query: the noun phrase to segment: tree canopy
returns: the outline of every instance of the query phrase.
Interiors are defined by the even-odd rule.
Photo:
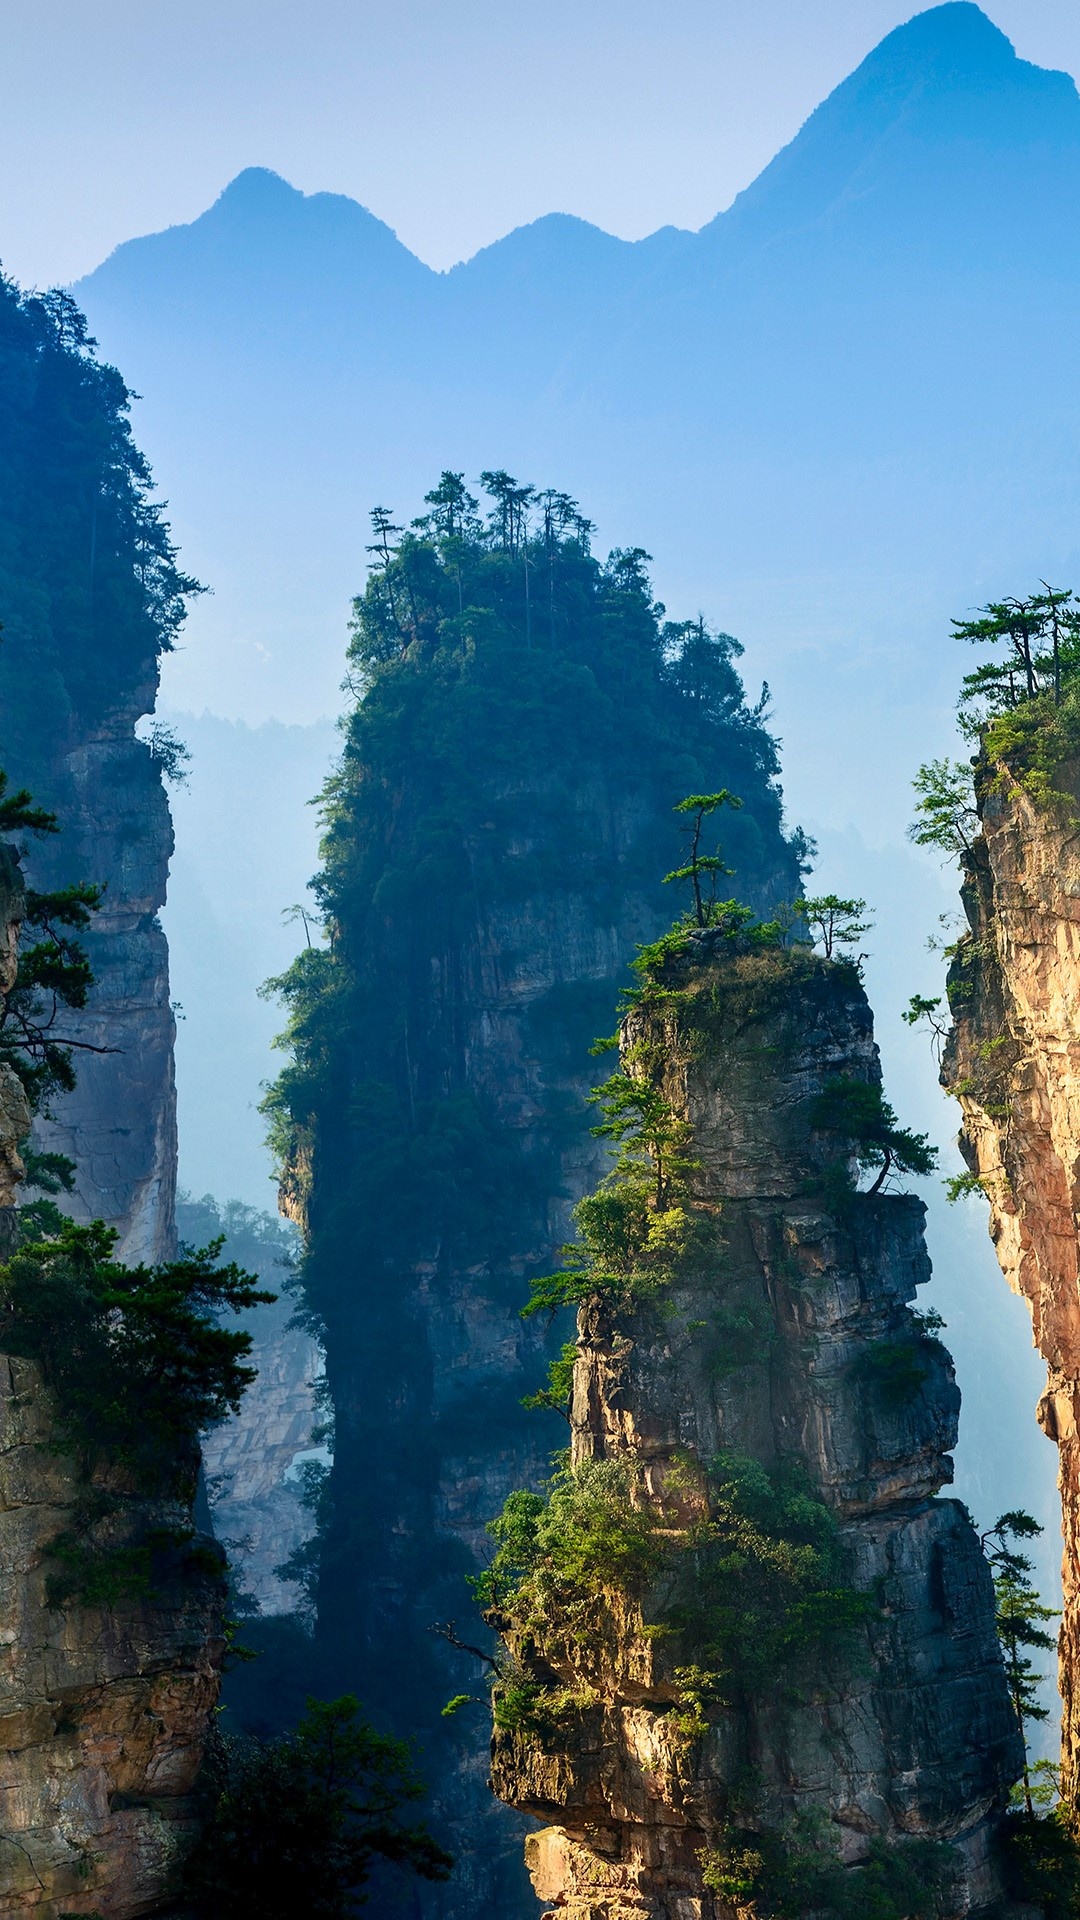
[[[59,289],[42,294],[21,291],[11,279],[0,275],[0,620],[3,625],[0,671],[3,719],[0,747],[20,768],[32,764],[26,741],[45,725],[63,726],[74,711],[91,724],[107,712],[118,687],[127,688],[155,671],[157,656],[173,646],[197,583],[179,569],[161,505],[153,500],[150,468],[132,438],[129,416],[132,395],[117,370],[99,361],[84,318],[70,295]]]

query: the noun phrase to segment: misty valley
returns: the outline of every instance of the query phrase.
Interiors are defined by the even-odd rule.
[[[358,203],[250,166],[193,222],[129,240],[77,284],[42,290],[0,274],[0,1920],[335,1920],[1065,1920],[1080,1914],[1080,639],[1075,262],[1080,255],[1080,97],[1070,77],[1024,61],[978,5],[948,0],[891,30],[723,214],[630,243],[555,213],[436,274]]]

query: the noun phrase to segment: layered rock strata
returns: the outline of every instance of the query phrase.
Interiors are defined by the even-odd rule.
[[[571,1206],[602,1174],[608,1153],[589,1131],[588,1093],[598,1074],[587,1047],[611,1023],[621,971],[638,942],[658,936],[669,901],[625,877],[645,864],[639,848],[656,814],[647,794],[630,803],[611,786],[585,781],[565,794],[567,809],[590,824],[593,857],[609,878],[593,889],[553,856],[541,832],[521,832],[506,860],[507,872],[544,861],[543,878],[523,897],[477,906],[475,925],[426,969],[412,1009],[410,1039],[417,1102],[464,1093],[476,1101],[499,1146],[497,1216],[488,1256],[462,1259],[452,1239],[431,1232],[430,1256],[407,1271],[383,1269],[373,1281],[352,1249],[323,1251],[351,1206],[357,1149],[348,1127],[322,1127],[316,1155],[302,1136],[282,1182],[281,1207],[304,1231],[326,1325],[326,1371],[335,1415],[334,1500],[319,1589],[317,1640],[376,1714],[417,1739],[437,1829],[458,1862],[449,1883],[420,1890],[421,1909],[434,1920],[466,1920],[489,1909],[514,1920],[535,1910],[521,1867],[522,1824],[488,1792],[486,1746],[477,1716],[438,1722],[441,1703],[477,1681],[477,1662],[430,1631],[437,1623],[462,1622],[471,1609],[466,1581],[490,1559],[489,1522],[513,1486],[539,1484],[561,1423],[554,1416],[522,1411],[521,1399],[542,1381],[551,1348],[550,1331],[520,1317],[531,1274],[549,1269],[571,1230]],[[778,859],[749,897],[766,904],[793,888]],[[386,1915],[398,1913],[399,1890],[392,1885],[379,1895]]]
[[[1006,1280],[1030,1306],[1035,1344],[1047,1361],[1048,1381],[1036,1417],[1058,1448],[1064,1540],[1064,1596],[1059,1673],[1064,1706],[1062,1732],[1063,1791],[1073,1803],[1080,1785],[1080,1168],[1080,846],[1076,837],[1080,768],[1071,764],[1054,775],[1062,797],[1036,801],[1005,766],[981,766],[978,775],[981,830],[964,861],[963,900],[971,930],[958,946],[948,982],[954,1025],[944,1063],[943,1080],[962,1104],[961,1146],[989,1201],[991,1235]]]
[[[157,1566],[153,1596],[104,1608],[49,1602],[50,1545],[76,1518],[87,1493],[69,1456],[55,1451],[54,1407],[35,1365],[0,1354],[0,1807],[0,1916],[99,1913],[111,1920],[163,1913],[170,1908],[176,1868],[197,1827],[196,1782],[217,1698],[223,1650],[223,1582],[210,1571],[196,1571],[186,1551]],[[156,1503],[152,1513],[126,1514],[139,1538],[151,1527],[182,1529],[191,1522],[188,1512]]]
[[[217,1695],[222,1651],[223,1583],[210,1558],[198,1566],[183,1548],[157,1555],[153,1593],[104,1608],[50,1602],[51,1547],[59,1534],[77,1526],[89,1491],[71,1454],[57,1448],[54,1403],[36,1364],[0,1353],[0,1916],[100,1913],[111,1920],[161,1913],[167,1908],[177,1860],[195,1828],[194,1788]],[[17,1079],[0,1067],[0,1223],[10,1244],[21,1165],[18,1149],[30,1117]],[[191,1515],[180,1506],[142,1499],[115,1474],[96,1475],[95,1490],[124,1496],[115,1520],[117,1545],[159,1529],[185,1532]],[[4,848],[0,852],[0,988],[12,984],[23,892],[16,861]]]
[[[836,1196],[838,1139],[813,1131],[814,1099],[831,1079],[881,1080],[869,1009],[855,969],[786,953],[733,955],[706,933],[664,979],[678,993],[632,1014],[623,1034],[624,1055],[652,1077],[691,1132],[690,1200],[707,1232],[661,1299],[634,1305],[596,1297],[581,1308],[572,1403],[572,1461],[625,1461],[642,1503],[674,1538],[709,1511],[710,1466],[723,1453],[749,1456],[769,1471],[801,1469],[809,1489],[834,1515],[849,1584],[872,1598],[857,1644],[791,1686],[781,1677],[707,1708],[708,1730],[689,1740],[679,1714],[688,1663],[702,1657],[684,1628],[664,1633],[663,1593],[609,1591],[586,1634],[504,1616],[514,1668],[557,1699],[557,1731],[495,1730],[492,1780],[498,1795],[547,1823],[526,1848],[536,1891],[563,1920],[721,1920],[755,1911],[708,1888],[702,1861],[736,1829],[777,1836],[814,1829],[842,1862],[856,1867],[877,1843],[947,1842],[957,1876],[950,1912],[989,1914],[1000,1897],[991,1841],[1021,1755],[997,1645],[990,1574],[965,1508],[937,1495],[951,1477],[959,1398],[948,1353],[910,1308],[930,1274],[920,1200],[905,1194]]]

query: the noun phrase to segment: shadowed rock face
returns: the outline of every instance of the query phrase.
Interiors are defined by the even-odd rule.
[[[47,792],[60,813],[64,830],[55,842],[35,845],[30,862],[30,877],[41,887],[79,881],[105,882],[104,900],[86,940],[95,978],[90,1004],[84,1012],[65,1014],[65,1031],[103,1052],[77,1054],[78,1083],[74,1091],[53,1102],[55,1118],[37,1121],[35,1132],[44,1148],[65,1153],[76,1164],[75,1189],[63,1207],[81,1221],[103,1219],[119,1231],[118,1256],[131,1262],[164,1260],[174,1252],[177,1141],[173,1052],[175,1025],[170,1002],[167,942],[157,915],[165,900],[168,866],[175,842],[161,771],[133,728],[156,698],[156,679],[126,695],[122,706],[88,734],[58,743],[46,776],[33,781],[36,794]]]
[[[963,1109],[962,1149],[989,1196],[991,1235],[1007,1282],[1030,1304],[1035,1345],[1048,1362],[1047,1389],[1037,1408],[1040,1425],[1058,1447],[1064,1539],[1064,1610],[1061,1631],[1059,1677],[1064,1702],[1062,1755],[1066,1798],[1075,1799],[1080,1758],[1080,1439],[1080,1254],[1077,1225],[1080,1215],[1080,852],[1076,837],[1076,798],[1080,791],[1080,766],[1059,768],[1053,779],[1067,798],[1037,806],[1006,770],[989,792],[991,768],[982,769],[981,830],[966,861],[963,897],[972,933],[960,944],[948,982],[954,1025],[942,1076]]]
[[[87,1491],[71,1454],[57,1450],[53,1400],[33,1362],[0,1353],[0,1858],[0,1916],[101,1912],[116,1920],[164,1911],[178,1853],[194,1831],[193,1791],[217,1695],[222,1652],[223,1582],[211,1565],[197,1572],[185,1553],[161,1569],[152,1597],[101,1608],[49,1605],[47,1586],[51,1542],[74,1523]],[[30,1122],[20,1083],[5,1068],[0,1083],[0,1220],[9,1241],[21,1166],[17,1147]],[[0,991],[11,986],[23,892],[16,860],[0,848]],[[128,1498],[119,1524],[184,1529],[191,1519],[182,1505]],[[112,1475],[95,1478],[95,1486],[125,1495],[130,1491]]]
[[[722,1920],[734,1911],[704,1886],[699,1855],[734,1827],[780,1832],[804,1814],[823,1822],[843,1862],[857,1866],[873,1841],[920,1837],[952,1844],[961,1867],[953,1912],[987,1913],[1000,1896],[989,1843],[1021,1757],[994,1629],[991,1577],[965,1508],[935,1496],[950,1479],[960,1400],[947,1351],[914,1318],[909,1305],[930,1276],[920,1200],[905,1195],[860,1196],[837,1208],[822,1200],[821,1180],[838,1146],[810,1129],[811,1100],[831,1077],[880,1081],[869,1008],[854,970],[792,955],[717,957],[704,936],[698,956],[679,963],[682,999],[632,1013],[622,1037],[692,1129],[693,1199],[710,1222],[711,1257],[688,1260],[660,1305],[615,1308],[596,1298],[581,1309],[572,1408],[574,1461],[621,1458],[635,1465],[640,1496],[679,1530],[679,1501],[707,1509],[707,1467],[722,1450],[737,1450],[772,1470],[796,1462],[837,1520],[851,1585],[876,1597],[863,1645],[794,1693],[782,1687],[710,1714],[708,1733],[688,1744],[669,1715],[681,1698],[675,1670],[694,1656],[684,1637],[644,1633],[661,1598],[610,1593],[587,1639],[509,1627],[507,1638],[520,1665],[587,1702],[567,1714],[559,1739],[496,1730],[492,1777],[499,1796],[552,1824],[527,1842],[535,1891],[571,1920]],[[899,1353],[912,1362],[901,1392],[883,1361]]]
[[[34,1364],[0,1355],[0,1616],[0,1778],[5,1814],[0,1841],[0,1915],[101,1911],[114,1920],[164,1911],[178,1854],[196,1832],[193,1793],[217,1697],[222,1653],[222,1583],[211,1571],[194,1576],[186,1556],[156,1584],[154,1598],[107,1609],[47,1605],[48,1546],[73,1519],[83,1488],[70,1457],[55,1451],[52,1401]],[[155,1503],[153,1524],[180,1528],[191,1521],[185,1510]]]

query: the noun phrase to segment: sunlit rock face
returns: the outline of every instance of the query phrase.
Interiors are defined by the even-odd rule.
[[[705,936],[671,981],[682,997],[634,1012],[623,1029],[624,1056],[641,1062],[691,1128],[691,1196],[709,1223],[710,1258],[690,1258],[660,1301],[620,1308],[597,1298],[581,1307],[572,1404],[572,1458],[630,1462],[639,1496],[675,1538],[708,1510],[709,1465],[730,1449],[773,1470],[796,1463],[837,1522],[849,1583],[875,1599],[860,1641],[795,1688],[767,1685],[743,1704],[713,1707],[704,1734],[679,1736],[680,1673],[696,1655],[685,1631],[648,1631],[664,1612],[663,1584],[636,1599],[612,1589],[586,1634],[506,1620],[505,1634],[517,1665],[568,1700],[553,1734],[495,1730],[492,1779],[499,1795],[547,1823],[526,1845],[536,1893],[563,1920],[724,1920],[756,1909],[728,1903],[704,1883],[703,1857],[735,1829],[784,1835],[814,1825],[844,1864],[857,1867],[875,1843],[948,1842],[957,1875],[950,1913],[1000,1912],[992,1839],[1021,1756],[995,1635],[991,1578],[966,1509],[938,1493],[950,1481],[960,1399],[948,1353],[910,1310],[930,1272],[920,1200],[898,1193],[829,1202],[826,1175],[838,1145],[811,1129],[813,1100],[829,1079],[880,1080],[869,1009],[855,970],[788,955],[727,957]],[[899,1354],[912,1361],[900,1390],[883,1361]]]
[[[1042,1428],[1058,1446],[1064,1541],[1064,1601],[1059,1670],[1064,1706],[1062,1751],[1066,1791],[1074,1799],[1080,1765],[1080,1498],[1080,1254],[1080,854],[1076,834],[1076,798],[1080,791],[1080,768],[1072,764],[1054,773],[1063,798],[1037,804],[1005,769],[981,768],[981,830],[965,863],[964,902],[972,932],[959,946],[949,982],[954,1027],[942,1074],[964,1110],[961,1146],[989,1196],[991,1234],[1006,1280],[1030,1305],[1035,1343],[1048,1363],[1047,1388],[1037,1411]]]
[[[57,1449],[55,1406],[38,1368],[28,1360],[0,1354],[0,1832],[0,1916],[100,1912],[113,1920],[165,1912],[170,1903],[176,1868],[195,1827],[194,1789],[217,1697],[223,1644],[223,1582],[211,1554],[199,1568],[182,1549],[156,1571],[153,1595],[104,1608],[49,1604],[50,1547],[60,1533],[76,1525],[88,1491],[71,1453]],[[9,1245],[15,1223],[12,1210],[22,1172],[18,1146],[30,1123],[22,1088],[6,1072],[0,1083],[0,1220]],[[16,861],[0,848],[0,989],[11,986],[23,891]],[[117,1519],[119,1545],[127,1527],[185,1529],[191,1520],[185,1507],[128,1496]],[[95,1476],[95,1489],[132,1496],[123,1481],[108,1473]]]
[[[195,1785],[217,1698],[222,1652],[223,1581],[210,1570],[194,1575],[187,1555],[157,1580],[153,1598],[102,1608],[48,1605],[49,1544],[73,1519],[84,1490],[70,1456],[54,1451],[54,1410],[37,1368],[27,1361],[0,1356],[0,1753],[4,1816],[0,1842],[0,1915],[100,1912],[115,1920],[167,1910],[179,1859],[196,1831]],[[157,1503],[152,1523],[182,1528],[190,1519],[184,1509]]]

